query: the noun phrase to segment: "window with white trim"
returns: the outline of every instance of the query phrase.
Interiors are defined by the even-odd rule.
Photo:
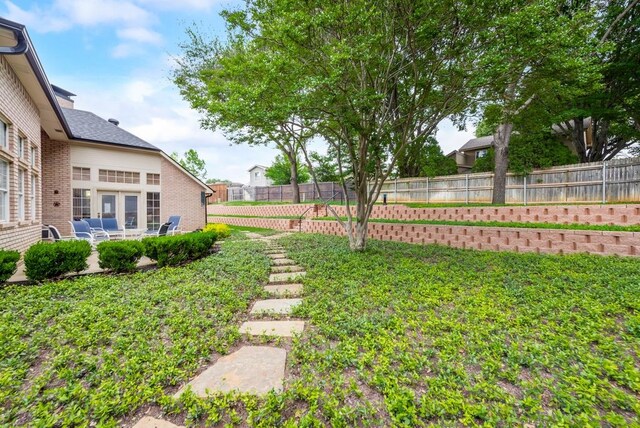
[[[0,147],[2,147],[6,149],[8,146],[8,124],[1,120],[0,121]]]
[[[32,168],[35,168],[36,167],[37,155],[37,148],[35,147],[31,147],[30,152],[30,164]]]
[[[90,206],[91,198],[91,189],[73,189],[72,210],[73,218],[77,218],[82,219],[91,217],[91,204]]]
[[[0,221],[9,221],[9,162],[0,159]]]
[[[488,155],[488,149],[482,149],[475,152],[475,158],[478,159],[484,157]]]
[[[31,182],[30,203],[30,219],[32,220],[36,220],[36,198],[37,186],[36,177],[33,173],[31,176]]]
[[[24,192],[25,188],[25,171],[22,169],[18,169],[18,184],[17,188],[18,204],[18,220],[25,220],[25,196]]]
[[[22,136],[18,136],[17,154],[20,159],[24,158],[25,154],[25,148],[26,140]]]

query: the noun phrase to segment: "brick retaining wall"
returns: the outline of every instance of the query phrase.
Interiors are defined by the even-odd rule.
[[[603,255],[640,256],[640,232],[617,232],[593,231],[537,229],[460,226],[423,225],[387,223],[369,223],[368,236],[373,239],[394,241],[419,244],[437,244],[460,248],[470,248],[484,250],[564,254],[575,253],[587,253]],[[209,221],[237,225],[298,231],[298,220],[291,220],[258,218],[211,217]],[[304,220],[302,224],[302,231],[308,233],[319,233],[341,236],[345,234],[344,230],[336,221]]]
[[[402,205],[374,206],[371,218],[377,218],[401,220],[438,220],[461,221],[498,221],[531,222],[599,224],[631,225],[640,224],[640,204],[622,205],[577,205],[478,207],[431,208],[412,208]],[[310,218],[332,214],[323,206],[315,207],[311,205],[283,205],[237,206],[210,205],[208,212],[217,215],[244,215],[270,217],[279,216],[300,216],[306,211],[305,217]],[[333,206],[340,216],[346,215],[346,206]]]

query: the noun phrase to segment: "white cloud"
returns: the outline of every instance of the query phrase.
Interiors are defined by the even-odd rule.
[[[152,30],[146,28],[140,27],[133,27],[116,30],[117,36],[122,39],[127,40],[135,41],[136,42],[153,44],[157,45],[162,44],[163,39],[161,34]]]
[[[68,30],[73,24],[61,16],[57,16],[50,11],[37,6],[29,10],[22,9],[11,1],[4,1],[6,12],[4,17],[9,20],[23,24],[30,30],[44,33],[51,32],[58,32]]]
[[[471,125],[468,126],[466,130],[460,131],[449,119],[442,121],[436,134],[436,138],[445,155],[454,150],[458,149],[470,139],[475,138],[475,127]]]

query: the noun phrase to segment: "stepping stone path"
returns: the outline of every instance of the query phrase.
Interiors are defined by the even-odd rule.
[[[220,358],[176,393],[176,399],[189,387],[196,395],[204,397],[209,393],[237,391],[259,395],[263,395],[272,390],[279,392],[283,391],[287,350],[274,346],[244,346],[234,352]],[[301,320],[281,319],[291,314],[292,309],[301,303],[303,299],[295,297],[302,295],[303,285],[296,282],[307,274],[303,269],[295,264],[293,260],[288,259],[284,249],[272,241],[288,234],[286,233],[266,237],[256,234],[246,233],[250,239],[263,241],[269,243],[269,248],[266,252],[274,267],[268,283],[264,288],[274,298],[256,301],[250,310],[250,316],[259,316],[259,320],[252,319],[243,323],[240,328],[241,333],[253,336],[291,337],[295,334],[302,334],[306,323]],[[137,422],[133,428],[183,428],[169,422],[146,416]]]

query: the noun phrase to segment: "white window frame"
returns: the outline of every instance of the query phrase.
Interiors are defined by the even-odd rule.
[[[32,146],[30,150],[30,163],[31,167],[35,168],[36,167],[37,153],[37,148],[33,146]]]
[[[9,125],[1,119],[0,120],[0,147],[7,149],[8,147],[8,143],[9,137],[8,139],[9,131]]]
[[[0,222],[9,222],[9,206],[10,196],[9,192],[10,182],[10,167],[9,162],[3,159],[0,159],[0,174],[5,174],[5,184],[2,188],[2,179],[0,176],[0,198],[3,202],[3,208],[5,209],[0,209]]]
[[[37,191],[36,180],[37,180],[35,174],[31,174],[31,182],[30,203],[30,216],[31,220],[36,220],[36,195]]]
[[[25,145],[26,139],[23,137],[19,135],[18,138],[18,142],[17,147],[18,151],[17,155],[19,159],[23,159],[25,155]]]
[[[475,155],[475,159],[478,159],[487,156],[488,152],[488,149],[483,149],[476,151]]]
[[[18,169],[18,181],[17,185],[18,207],[18,220],[22,222],[25,218],[25,170],[22,169]]]

